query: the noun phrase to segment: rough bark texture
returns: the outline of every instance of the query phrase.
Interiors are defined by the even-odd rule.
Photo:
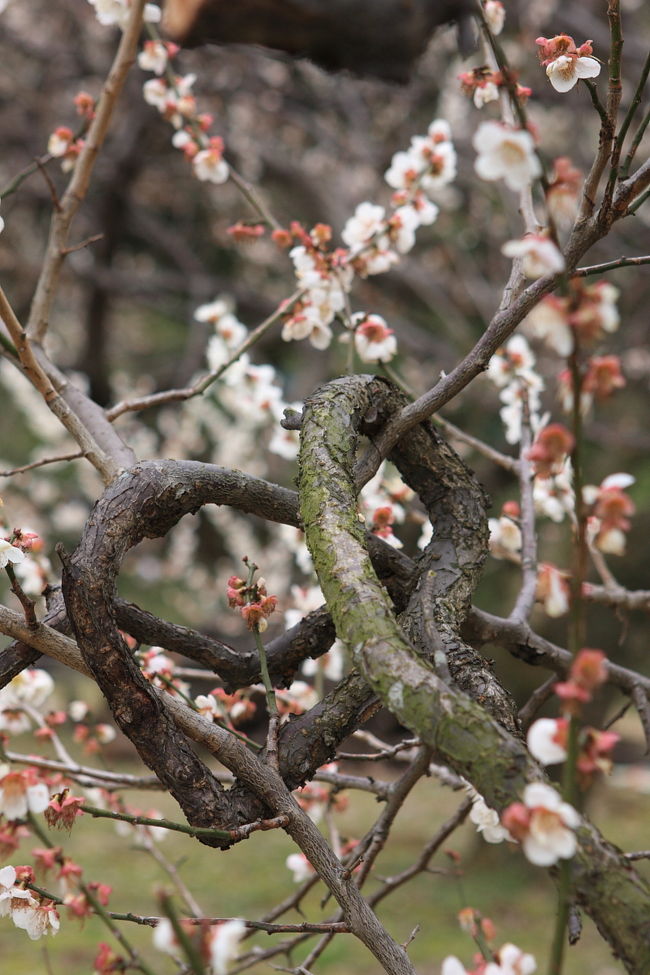
[[[373,75],[386,80],[398,82],[407,81],[414,63],[424,51],[435,28],[451,21],[461,22],[461,43],[465,49],[471,42],[467,19],[472,10],[471,0],[236,0],[166,0],[164,25],[171,37],[187,46],[211,42],[221,44],[235,43],[260,45],[300,57],[306,57],[329,70],[346,69],[360,75]]]
[[[521,741],[503,728],[478,703],[443,682],[400,631],[385,594],[374,575],[355,514],[356,494],[352,471],[358,443],[358,430],[365,414],[374,412],[378,386],[368,377],[353,377],[326,385],[308,401],[303,418],[300,460],[301,510],[308,543],[339,635],[352,649],[355,662],[377,694],[402,723],[429,745],[443,762],[471,781],[492,808],[499,810],[520,798],[525,784],[543,776]],[[617,848],[606,842],[586,821],[577,831],[580,846],[571,863],[572,882],[576,895],[614,951],[634,975],[650,971],[650,889]]]

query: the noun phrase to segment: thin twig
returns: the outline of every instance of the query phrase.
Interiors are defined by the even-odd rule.
[[[608,271],[628,266],[636,266],[650,264],[650,254],[636,257],[624,257],[600,264],[576,269],[571,275],[575,277],[583,277],[596,274],[601,274]]]
[[[68,461],[81,458],[85,456],[82,451],[76,451],[70,453],[53,457],[47,458],[5,471],[0,471],[0,477],[9,477],[29,471],[50,464]]]

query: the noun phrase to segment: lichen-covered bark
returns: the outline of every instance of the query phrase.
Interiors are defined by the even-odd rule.
[[[421,423],[395,445],[390,455],[406,483],[415,491],[426,508],[433,528],[432,538],[417,563],[417,580],[405,610],[399,617],[401,629],[421,655],[435,664],[436,653],[442,654],[452,678],[459,687],[480,703],[509,730],[518,732],[515,702],[498,680],[485,659],[459,637],[459,629],[470,608],[472,595],[477,584],[487,553],[488,530],[486,511],[489,501],[477,479],[430,423]],[[372,422],[363,421],[360,431],[370,435],[407,404],[406,397],[391,384],[375,379],[372,388]]]
[[[377,386],[369,377],[353,377],[326,385],[308,401],[303,418],[300,460],[301,511],[307,540],[338,634],[351,647],[355,663],[386,706],[449,766],[468,779],[497,811],[520,798],[526,782],[538,780],[543,774],[530,757],[523,743],[495,721],[479,703],[444,683],[401,633],[386,594],[373,572],[356,515],[356,491],[352,473],[358,441],[358,430],[366,413],[373,412]],[[616,954],[635,975],[650,971],[650,889],[617,849],[603,839],[594,827],[586,823],[578,830],[579,851],[571,862],[572,881],[578,900],[583,904]]]

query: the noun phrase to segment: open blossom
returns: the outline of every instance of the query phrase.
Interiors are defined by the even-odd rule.
[[[536,477],[533,486],[533,496],[536,512],[549,518],[556,523],[562,522],[566,514],[572,514],[575,506],[575,501],[572,483],[573,472],[570,459],[568,457],[561,470],[546,478]]]
[[[540,48],[539,54],[542,65],[546,67],[546,73],[554,88],[560,92],[567,92],[575,86],[580,78],[592,78],[599,75],[601,68],[600,63],[595,59],[589,56],[592,52],[592,41],[587,41],[577,48],[572,37],[562,33],[550,39],[543,37],[537,38],[536,43]]]
[[[24,898],[12,912],[12,919],[15,926],[25,931],[31,940],[36,940],[48,934],[54,935],[58,932],[60,925],[60,919],[54,903],[47,901],[40,902],[34,898]]]
[[[212,182],[216,184],[222,184],[228,179],[230,170],[228,165],[223,158],[223,141],[218,137],[211,137],[208,148],[201,150],[194,155],[192,162],[195,175],[199,180]]]
[[[360,323],[356,324],[359,316],[353,316],[353,324],[355,324],[354,338],[355,348],[360,358],[366,362],[386,362],[393,358],[397,351],[397,343],[393,331],[387,325],[384,319],[380,316],[375,314],[367,315],[360,313]]]
[[[577,848],[577,841],[574,831],[580,822],[580,817],[573,807],[562,801],[561,796],[550,786],[540,783],[526,785],[523,796],[523,803],[514,803],[504,811],[502,822],[512,835],[521,842],[525,856],[529,861],[538,866],[551,866],[561,859],[569,859],[574,856]]]
[[[534,338],[541,340],[561,357],[567,357],[572,351],[574,343],[573,334],[569,324],[566,305],[564,300],[554,295],[547,295],[529,312],[524,321],[523,326],[527,334]]]
[[[507,943],[502,946],[497,953],[498,962],[489,962],[481,975],[532,975],[538,969],[533,955],[524,952],[512,943]]]
[[[343,241],[348,247],[355,248],[368,243],[372,238],[386,230],[385,208],[366,201],[357,206],[354,216],[350,217],[346,223],[341,235]]]
[[[179,49],[177,45],[156,40],[149,40],[144,43],[143,48],[139,54],[137,60],[139,67],[143,70],[153,71],[156,75],[161,75],[165,72],[170,56],[174,56]]]
[[[625,489],[634,483],[634,477],[625,473],[617,473],[605,478],[599,487],[586,485],[583,490],[584,502],[591,507],[591,515],[588,521],[588,535],[591,541],[598,549],[606,554],[624,555],[625,549],[625,537],[631,526],[629,518],[635,513],[635,505],[631,498],[625,493]]]
[[[522,259],[522,270],[527,277],[534,279],[549,274],[559,273],[564,270],[565,264],[563,256],[555,244],[547,236],[540,234],[530,234],[521,239],[508,241],[502,246],[501,251],[505,256]]]
[[[493,557],[499,559],[511,559],[520,552],[522,541],[521,531],[517,522],[520,514],[519,505],[515,502],[506,502],[499,519],[489,519],[488,524],[490,533],[489,540],[489,549]]]
[[[474,823],[478,831],[488,843],[497,844],[512,838],[506,828],[501,824],[498,812],[488,806],[480,795],[475,794],[469,816],[470,820]]]
[[[517,129],[495,121],[484,121],[478,128],[473,139],[473,146],[479,154],[475,162],[475,169],[480,178],[490,181],[502,179],[511,190],[518,191],[524,188],[541,175],[541,166],[535,154],[533,137],[528,131]]]
[[[11,771],[9,765],[3,764],[0,768],[0,813],[8,820],[24,819],[28,812],[39,814],[45,810],[49,803],[50,793],[46,784],[38,780],[35,771],[30,768],[20,771]]]
[[[556,764],[565,761],[567,754],[568,720],[564,718],[557,719],[543,718],[534,722],[530,727],[527,734],[527,744],[530,752],[541,764],[546,765]]]

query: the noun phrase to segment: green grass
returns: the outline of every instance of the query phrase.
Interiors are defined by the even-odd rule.
[[[536,955],[539,971],[544,972],[554,913],[554,889],[546,873],[527,864],[516,847],[509,844],[493,847],[483,842],[467,824],[446,845],[462,853],[462,882],[450,874],[450,861],[441,850],[432,862],[433,872],[422,874],[380,904],[379,915],[397,940],[406,941],[417,924],[421,929],[408,949],[420,975],[438,975],[443,957],[454,952],[469,966],[474,950],[472,942],[459,928],[455,917],[461,907],[470,905],[492,919],[497,928],[497,945],[510,940]],[[175,864],[207,915],[258,918],[296,888],[283,862],[294,846],[282,832],[259,833],[225,853],[211,850],[180,835],[171,833],[159,848]],[[112,884],[111,910],[158,915],[155,891],[172,886],[150,855],[118,836],[112,823],[84,816],[79,819],[70,837],[53,831],[50,836],[84,867],[84,879]],[[98,919],[69,920],[63,910],[60,934],[33,944],[4,917],[1,921],[3,970],[26,975],[88,975],[99,941],[115,942]],[[453,810],[460,798],[431,781],[423,781],[408,800],[396,824],[393,837],[379,859],[376,873],[388,877],[413,862],[425,842]],[[592,803],[591,813],[610,838],[629,849],[647,846],[647,833],[638,794],[599,787]],[[619,975],[624,970],[615,961],[587,918],[580,944],[569,951],[564,975]],[[340,936],[325,950],[317,970],[332,975],[377,975],[377,962],[353,936]],[[335,817],[342,837],[360,837],[381,809],[372,796],[355,795],[348,810]],[[151,948],[151,930],[123,922],[122,929],[158,975],[176,971],[173,961]],[[132,793],[130,799],[144,809],[156,805],[171,818],[181,819],[171,799]],[[312,919],[326,918],[334,906],[331,900],[321,908],[322,888],[318,888],[303,902],[305,916]],[[27,839],[11,863],[31,862],[30,849],[41,844]],[[258,934],[253,941],[263,947],[271,945],[277,936]],[[265,962],[249,970],[256,975],[272,971]],[[294,966],[306,956],[304,945],[292,956]],[[56,891],[58,882],[45,877],[43,885]],[[381,882],[373,879],[366,888],[370,893]],[[285,958],[277,957],[275,964],[288,964]],[[289,920],[301,920],[296,912]]]

